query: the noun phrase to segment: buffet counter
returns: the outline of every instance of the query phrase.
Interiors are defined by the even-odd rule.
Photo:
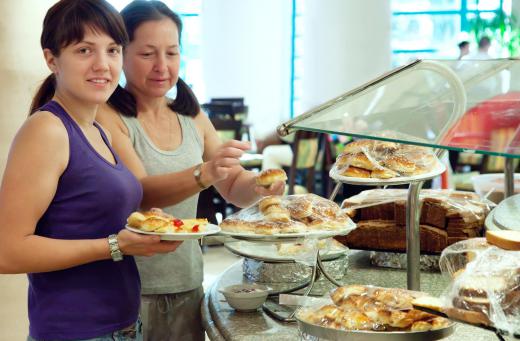
[[[237,341],[270,340],[299,340],[301,337],[296,323],[282,323],[270,317],[260,310],[250,313],[243,313],[237,312],[228,305],[223,296],[217,290],[230,285],[248,282],[242,275],[242,261],[239,261],[226,270],[207,292],[204,299],[202,307],[203,323],[210,340],[230,340]],[[349,267],[341,282],[345,284],[367,284],[385,287],[406,287],[406,271],[400,270],[377,268],[369,265],[368,252],[362,251],[349,251]],[[461,340],[482,341],[499,340],[493,333],[482,329],[461,324],[457,324],[455,331],[450,337],[443,339],[449,341]],[[421,276],[421,290],[436,296],[440,295],[449,282],[439,273],[433,273],[423,272]],[[324,294],[331,290],[334,286],[321,279],[312,294]],[[280,290],[280,286],[268,285]],[[287,288],[295,286],[293,284],[287,284]]]

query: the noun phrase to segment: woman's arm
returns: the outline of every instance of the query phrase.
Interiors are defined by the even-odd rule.
[[[207,163],[215,162],[225,164],[226,168],[220,172],[225,173],[221,180],[214,185],[226,201],[230,202],[239,207],[246,207],[254,203],[262,196],[277,194],[282,194],[285,187],[285,183],[279,182],[272,185],[267,189],[262,187],[256,186],[256,173],[244,169],[239,163],[239,159],[244,150],[249,149],[249,144],[238,141],[232,141],[222,144],[214,127],[208,117],[200,112],[195,119],[198,127],[203,131],[204,145],[203,160],[213,160]],[[235,156],[233,159],[220,156],[232,154]],[[215,167],[208,167],[208,173],[214,172]],[[203,174],[205,173],[203,168]],[[216,177],[216,175],[211,176]]]
[[[123,162],[141,182],[143,186],[143,198],[141,206],[144,210],[153,207],[164,207],[176,204],[201,191],[193,175],[194,167],[189,168],[179,172],[150,176],[147,174],[143,164],[136,152],[129,137],[129,132],[125,125],[117,113],[106,104],[99,109],[96,119],[99,122],[111,133],[112,139],[113,147]],[[203,177],[204,184],[210,185],[214,184],[214,180],[208,177]]]
[[[0,189],[0,216],[2,220],[0,227],[0,273],[22,273],[56,271],[99,260],[110,258],[110,254],[107,239],[83,240],[60,240],[38,236],[34,234],[37,223],[48,207],[54,197],[59,179],[67,165],[69,152],[68,136],[64,126],[58,118],[50,113],[42,112],[31,116],[19,131],[12,144]],[[123,231],[118,236],[121,250],[124,254],[151,253],[164,251],[177,245],[162,245],[157,239],[143,238],[128,231]]]
[[[246,206],[256,201],[262,195],[279,194],[283,193],[284,183],[277,184],[269,189],[255,187],[255,174],[244,170],[239,164],[239,159],[243,152],[249,148],[249,144],[245,142],[232,141],[222,144],[213,126],[205,114],[201,112],[195,117],[195,122],[200,135],[204,142],[204,150],[201,181],[207,186],[214,185],[226,200],[238,206]],[[143,184],[143,199],[141,206],[144,210],[153,207],[164,207],[176,204],[201,191],[193,175],[195,167],[191,167],[182,171],[151,176],[147,174],[145,169],[131,142],[127,128],[117,113],[107,105],[103,105],[95,118],[111,133],[113,146],[123,162]]]

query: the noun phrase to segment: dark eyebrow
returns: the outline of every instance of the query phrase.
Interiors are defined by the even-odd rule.
[[[168,48],[177,48],[180,46],[177,44],[172,45],[168,46]],[[148,44],[146,45],[145,46],[145,47],[152,48],[156,48],[156,46]]]
[[[84,40],[81,41],[76,44],[86,44],[92,46],[96,45],[95,43],[90,41]],[[120,46],[120,44],[119,44],[114,41],[113,41],[108,45],[113,45]]]

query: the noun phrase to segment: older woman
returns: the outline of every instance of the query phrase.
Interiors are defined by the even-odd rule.
[[[113,136],[114,146],[125,163],[141,181],[144,191],[142,208],[161,207],[167,212],[183,219],[196,216],[198,193],[213,184],[225,199],[239,206],[247,206],[258,200],[261,195],[282,194],[285,183],[279,182],[266,189],[255,186],[255,174],[245,170],[239,165],[239,157],[250,147],[247,142],[232,141],[222,144],[213,126],[205,114],[201,112],[198,102],[190,88],[178,76],[180,61],[180,38],[182,26],[180,17],[159,1],[134,1],[121,11],[131,41],[125,49],[123,67],[127,81],[126,89],[119,88],[110,99],[110,106],[99,112],[98,119],[105,124]],[[145,340],[204,340],[200,314],[200,302],[203,295],[202,282],[203,276],[201,251],[197,243],[185,241],[173,254],[137,260],[142,282],[142,298],[141,315],[143,322]],[[173,101],[165,96],[173,86],[178,92]]]

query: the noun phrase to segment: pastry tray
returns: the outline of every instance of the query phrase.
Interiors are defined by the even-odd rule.
[[[387,179],[371,178],[367,178],[349,177],[341,175],[336,167],[334,167],[330,170],[329,175],[331,178],[338,182],[349,184],[357,185],[380,186],[409,184],[407,183],[415,182],[424,181],[432,179],[440,175],[446,170],[446,166],[442,162],[437,162],[434,168],[429,172],[413,176],[403,177],[398,177]]]
[[[486,218],[485,223],[486,228],[490,230],[520,230],[518,223],[520,218],[520,214],[518,210],[520,195],[516,195],[511,197],[507,198],[491,211]]]
[[[248,241],[253,242],[278,243],[279,242],[296,242],[301,241],[307,238],[325,239],[339,235],[345,235],[352,231],[355,227],[355,224],[352,224],[354,227],[348,227],[344,229],[332,230],[326,230],[296,233],[275,234],[269,235],[258,234],[248,233],[243,233],[224,231],[220,231],[219,235],[224,236],[231,237],[235,239]]]
[[[394,331],[390,332],[380,331],[362,331],[354,330],[350,331],[330,328],[316,325],[300,320],[296,314],[299,330],[303,333],[328,340],[333,341],[416,341],[430,341],[442,339],[447,337],[453,333],[455,324],[451,324],[450,326],[436,330],[412,332],[408,331]]]
[[[275,244],[259,243],[251,243],[243,241],[235,241],[231,242],[226,242],[224,245],[227,249],[236,255],[262,261],[277,263],[295,262],[295,259],[302,258],[297,255],[279,255]],[[328,249],[320,250],[320,258],[323,260],[334,260],[348,253],[348,249],[347,247],[340,248],[332,246]]]

